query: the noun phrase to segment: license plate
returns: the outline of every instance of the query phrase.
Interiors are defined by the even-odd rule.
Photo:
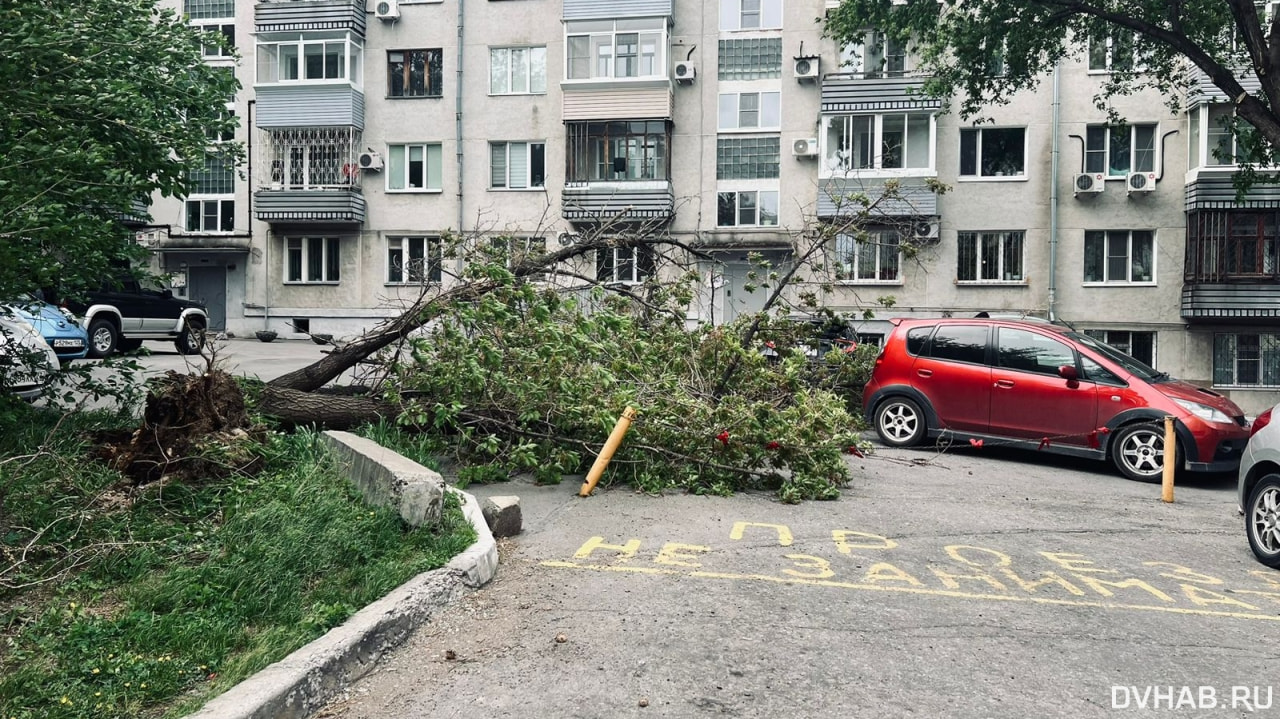
[[[81,348],[84,346],[82,341],[71,339],[55,339],[52,346],[56,348]]]

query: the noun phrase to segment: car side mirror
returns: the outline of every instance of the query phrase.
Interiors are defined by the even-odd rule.
[[[1067,387],[1074,388],[1079,385],[1079,376],[1075,367],[1071,365],[1063,365],[1058,368],[1058,375],[1066,380],[1067,380]]]

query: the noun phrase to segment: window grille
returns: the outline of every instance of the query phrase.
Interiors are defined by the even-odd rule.
[[[357,155],[362,142],[360,130],[348,127],[312,127],[275,130],[269,132],[265,150],[267,155],[265,184],[274,189],[318,189],[329,188],[340,189],[359,188],[360,175]]]

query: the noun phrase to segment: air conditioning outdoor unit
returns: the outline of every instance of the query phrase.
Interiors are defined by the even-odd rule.
[[[1074,185],[1074,194],[1091,193],[1100,193],[1104,191],[1105,187],[1105,176],[1101,173],[1080,173],[1075,176]]]
[[[1127,179],[1127,188],[1129,193],[1142,192],[1150,192],[1154,191],[1156,182],[1156,176],[1154,172],[1133,172],[1128,174]]]
[[[399,0],[377,0],[375,8],[375,15],[378,19],[386,21],[392,21],[400,19]]]
[[[696,67],[694,63],[689,61],[679,61],[674,64],[673,74],[676,81],[683,84],[690,84],[696,79]]]
[[[922,220],[913,224],[912,231],[912,239],[916,241],[925,243],[937,241],[940,235],[940,223],[934,221]]]
[[[378,152],[370,151],[359,153],[358,163],[361,170],[368,171],[380,171],[383,167],[383,160]]]
[[[798,157],[817,157],[819,150],[817,138],[801,138],[793,141],[793,156]]]
[[[796,58],[793,66],[795,78],[802,82],[815,82],[819,76],[819,68],[820,64],[819,57],[815,56],[808,56]]]

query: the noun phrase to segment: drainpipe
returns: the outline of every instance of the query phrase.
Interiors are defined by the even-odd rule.
[[[463,110],[463,80],[464,34],[464,0],[458,0],[456,77],[455,118],[455,134],[457,178],[457,226],[459,234],[463,232],[463,220],[464,216],[463,199],[463,132],[462,128]]]
[[[1051,161],[1049,267],[1048,302],[1048,318],[1051,322],[1056,319],[1055,313],[1056,295],[1056,272],[1058,241],[1059,167],[1060,144],[1059,139],[1060,113],[1060,61],[1055,61],[1053,73],[1053,88],[1051,134]]]

